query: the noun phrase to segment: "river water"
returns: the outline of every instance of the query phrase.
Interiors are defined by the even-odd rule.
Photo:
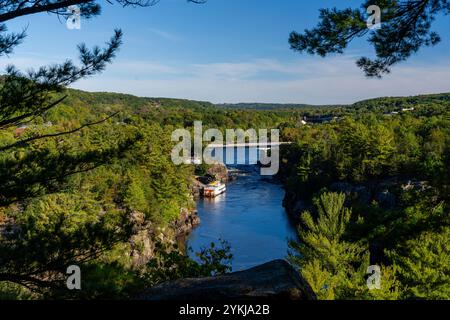
[[[236,180],[227,183],[227,192],[213,199],[198,199],[197,208],[201,221],[200,226],[196,227],[187,240],[187,247],[192,247],[191,257],[195,258],[195,253],[203,247],[208,247],[212,241],[218,243],[220,239],[225,240],[230,244],[233,255],[232,265],[233,271],[243,270],[272,260],[286,257],[288,249],[288,240],[297,239],[295,228],[290,222],[287,214],[282,206],[284,192],[282,185],[278,184],[270,177],[259,176],[259,167],[253,165],[233,165],[233,169],[241,170]]]

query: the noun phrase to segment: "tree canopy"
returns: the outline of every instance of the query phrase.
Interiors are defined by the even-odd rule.
[[[118,111],[105,110],[95,113],[87,107],[84,114],[63,109],[68,96],[66,87],[81,79],[101,73],[117,54],[123,38],[122,30],[116,29],[104,48],[96,47],[90,49],[84,44],[78,45],[79,63],[69,60],[59,64],[38,67],[25,73],[10,65],[0,79],[0,221],[0,287],[9,290],[17,286],[45,295],[64,296],[64,272],[70,264],[89,266],[94,275],[100,267],[98,258],[108,252],[111,260],[115,250],[122,252],[118,256],[126,256],[127,242],[137,230],[129,216],[136,211],[143,213],[146,220],[156,224],[167,224],[178,217],[180,208],[191,208],[188,190],[189,170],[176,171],[166,154],[170,144],[151,137],[160,127],[148,126],[135,130],[138,125],[122,126],[118,120]],[[43,13],[65,18],[69,15],[68,6],[77,5],[83,18],[91,18],[101,13],[98,1],[68,0],[34,0],[30,1],[0,1],[0,56],[9,56],[26,37],[26,29],[19,33],[8,33],[6,23],[21,16]],[[117,0],[120,5],[142,7],[155,5],[158,1],[139,1]],[[198,3],[203,1],[187,0]]]
[[[440,37],[431,27],[435,19],[442,15],[447,16],[450,12],[450,2],[446,0],[385,0],[381,1],[367,0],[362,3],[361,8],[348,8],[343,10],[335,8],[320,10],[320,21],[315,28],[303,31],[305,33],[292,32],[289,40],[292,50],[318,55],[323,57],[335,53],[342,54],[351,42],[356,39],[368,36],[368,42],[374,47],[376,58],[361,57],[356,63],[368,77],[381,77],[389,72],[393,65],[406,60],[424,46],[433,46],[440,42]],[[369,29],[367,23],[368,18],[367,10],[372,5],[378,6],[381,10],[381,28]]]

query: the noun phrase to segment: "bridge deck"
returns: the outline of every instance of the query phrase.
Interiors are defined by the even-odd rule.
[[[225,144],[215,144],[213,143],[208,145],[208,147],[217,148],[223,147],[227,148],[232,147],[270,147],[274,146],[287,145],[292,144],[292,142],[275,142],[261,143],[257,142],[259,143],[245,143]]]

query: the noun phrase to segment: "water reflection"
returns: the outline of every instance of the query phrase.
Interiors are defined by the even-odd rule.
[[[288,240],[296,238],[295,228],[291,224],[282,205],[284,191],[281,185],[275,183],[266,177],[261,177],[257,166],[236,166],[235,168],[243,171],[236,180],[227,184],[227,192],[213,199],[200,199],[197,203],[197,207],[201,221],[200,226],[194,230],[187,240],[187,244],[196,252],[202,247],[208,246],[212,242],[216,242],[220,239],[228,240],[232,248],[233,257],[233,271],[242,270],[274,259],[285,258],[288,250]]]

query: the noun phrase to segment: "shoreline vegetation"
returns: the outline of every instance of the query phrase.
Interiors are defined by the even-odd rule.
[[[2,263],[0,275],[16,271],[20,275],[28,274],[30,278],[0,281],[0,298],[6,299],[77,298],[130,298],[150,287],[167,281],[191,277],[203,277],[228,273],[231,256],[226,242],[199,252],[200,263],[192,261],[176,248],[176,237],[187,233],[200,222],[195,213],[195,176],[219,173],[210,166],[175,165],[170,161],[171,131],[180,128],[191,128],[195,121],[202,120],[205,127],[222,129],[231,128],[280,128],[282,141],[290,141],[282,149],[278,177],[286,187],[285,208],[298,225],[301,244],[293,242],[289,262],[311,286],[319,299],[450,299],[449,234],[450,94],[423,95],[414,97],[380,98],[363,101],[347,106],[326,106],[251,104],[222,105],[179,99],[144,98],[114,93],[92,93],[68,89],[67,98],[55,109],[49,110],[23,126],[0,131],[0,147],[36,136],[68,131],[100,118],[117,113],[100,125],[91,126],[67,136],[23,143],[24,147],[0,153],[1,163],[20,161],[13,174],[19,178],[48,166],[46,155],[77,158],[81,153],[110,149],[122,144],[129,146],[118,159],[66,176],[63,184],[55,185],[51,192],[28,199],[0,207],[0,224]],[[79,262],[80,247],[84,255],[98,254],[95,259],[82,263],[84,291],[69,292],[64,288],[63,271],[57,268],[41,269],[45,265],[70,257]],[[368,265],[380,265],[384,276],[381,290],[369,290],[366,285]]]

